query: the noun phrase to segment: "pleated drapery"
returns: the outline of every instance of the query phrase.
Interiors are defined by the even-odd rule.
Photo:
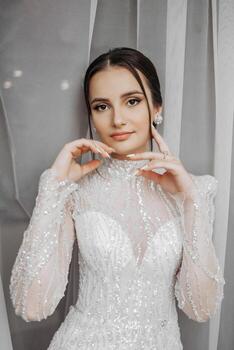
[[[0,325],[0,348],[6,350],[45,350],[54,333],[66,316],[70,305],[76,302],[79,272],[77,265],[77,245],[74,246],[66,294],[59,304],[54,314],[44,321],[27,323],[15,315],[9,296],[9,281],[12,267],[35,202],[39,177],[43,170],[49,167],[65,143],[83,137],[89,137],[87,112],[85,107],[82,82],[87,65],[98,55],[116,46],[127,46],[139,49],[149,57],[155,65],[159,76],[163,100],[163,111],[164,121],[159,130],[171,149],[181,160],[188,171],[195,174],[212,174],[218,179],[218,192],[216,198],[216,212],[213,239],[224,273],[226,283],[221,311],[216,318],[201,324],[189,319],[178,309],[183,344],[185,350],[229,350],[233,348],[234,340],[232,325],[234,321],[234,310],[229,306],[233,304],[233,248],[234,206],[233,202],[234,190],[233,122],[234,108],[234,0],[146,0],[120,0],[69,0],[31,1],[27,0],[22,2],[1,1],[0,18],[0,42],[1,48],[0,71],[1,84],[0,107],[0,148],[1,152],[0,205],[1,234],[0,239],[0,266],[2,286],[0,301],[1,314]]]

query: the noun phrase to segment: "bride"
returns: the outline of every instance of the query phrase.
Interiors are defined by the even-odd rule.
[[[123,47],[110,50],[96,58],[87,69],[84,81],[84,95],[87,106],[91,139],[81,138],[65,144],[50,167],[41,173],[35,206],[12,270],[10,285],[10,293],[15,312],[27,322],[43,320],[52,315],[65,292],[74,241],[78,241],[79,285],[77,304],[71,306],[67,315],[51,340],[48,350],[133,349],[182,350],[183,346],[181,341],[176,304],[190,318],[198,322],[206,322],[214,315],[222,301],[224,280],[212,241],[214,214],[214,199],[217,189],[217,179],[208,174],[198,176],[188,172],[180,159],[175,156],[156,128],[162,121],[162,100],[157,72],[152,62],[139,50]],[[82,164],[79,159],[85,152],[92,152],[92,160]],[[93,139],[93,128],[100,139]],[[153,141],[159,150],[153,151]]]

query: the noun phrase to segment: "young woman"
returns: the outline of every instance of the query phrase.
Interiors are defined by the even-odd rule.
[[[159,81],[155,67],[147,57],[137,50],[123,47],[110,50],[95,59],[87,69],[84,81],[85,100],[87,104],[91,139],[82,138],[68,143],[64,146],[52,165],[41,174],[35,207],[12,270],[10,289],[12,302],[16,313],[26,321],[41,320],[52,314],[64,294],[68,279],[68,273],[74,240],[78,241],[80,278],[78,300],[70,309],[64,321],[56,332],[49,346],[48,350],[133,349],[178,350],[182,347],[175,300],[188,317],[198,322],[205,322],[215,313],[223,297],[224,280],[212,241],[214,214],[214,199],[217,189],[217,180],[211,175],[193,175],[187,171],[180,160],[174,156],[155,126],[162,121],[162,100]],[[91,161],[81,164],[76,159],[89,150],[93,156]],[[99,140],[93,140],[92,127],[96,129]],[[158,152],[152,151],[152,139],[156,142]],[[164,173],[156,172],[160,168],[166,169]]]

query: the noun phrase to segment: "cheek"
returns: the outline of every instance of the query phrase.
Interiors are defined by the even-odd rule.
[[[109,118],[99,117],[101,116],[94,118],[93,116],[93,123],[94,125],[97,130],[98,131],[102,132],[107,127],[108,119]]]
[[[146,141],[148,140],[149,136],[149,129],[147,124],[145,124],[145,125],[138,129],[137,132],[137,138],[145,142]]]
[[[148,114],[142,111],[141,113],[136,113],[134,119],[132,119],[132,122],[135,128],[139,133],[143,134],[148,133],[149,129],[149,118]]]
[[[140,141],[146,142],[149,138],[150,133],[149,126],[150,121],[147,113],[145,113],[137,116],[140,116],[136,118],[135,117],[134,128],[137,132],[137,137],[142,140]]]
[[[129,116],[131,119],[131,121],[138,125],[147,125],[149,122],[149,114],[147,106],[143,103],[141,103],[134,108],[130,109],[130,113]]]

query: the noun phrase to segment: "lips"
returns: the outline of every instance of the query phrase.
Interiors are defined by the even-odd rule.
[[[134,133],[132,132],[121,132],[119,133],[115,133],[111,134],[112,138],[114,136],[117,136],[129,134]]]
[[[133,135],[133,132],[123,132],[121,133],[115,133],[110,136],[114,139],[114,140],[119,141],[125,140],[129,138],[132,133]]]

